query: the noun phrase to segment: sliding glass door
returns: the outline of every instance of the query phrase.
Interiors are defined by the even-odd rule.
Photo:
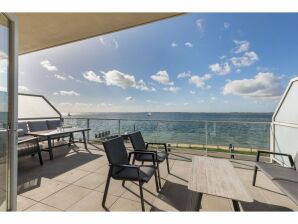
[[[8,179],[9,176],[8,171],[8,162],[9,148],[8,150],[9,142],[9,137],[8,124],[9,124],[8,93],[9,85],[8,87],[9,71],[9,22],[7,18],[2,14],[0,14],[0,211],[4,211],[7,210],[8,186],[9,188]]]

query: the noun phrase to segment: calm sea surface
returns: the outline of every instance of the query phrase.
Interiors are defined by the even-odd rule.
[[[202,144],[215,145],[219,145],[223,146],[231,144],[241,147],[269,149],[270,123],[273,113],[178,113],[174,112],[172,113],[152,112],[150,116],[146,113],[85,113],[72,115],[70,119],[66,119],[65,123],[80,127],[87,127],[87,121],[76,118],[90,118],[90,127],[92,130],[90,133],[90,139],[94,139],[95,134],[109,131],[112,135],[120,133],[122,134],[140,130],[147,141],[165,142],[172,143]],[[108,119],[121,119],[121,121],[115,120]]]

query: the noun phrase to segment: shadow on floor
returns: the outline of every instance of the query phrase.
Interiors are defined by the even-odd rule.
[[[55,151],[61,150],[58,155],[57,152],[55,157],[54,155],[54,160],[44,160],[44,165],[40,167],[35,160],[38,160],[35,158],[25,157],[19,161],[18,174],[18,194],[20,194],[33,189],[39,187],[41,182],[41,178],[51,179],[59,175],[77,168],[78,167],[101,157],[101,155],[83,152],[74,148],[70,148],[66,147],[62,149],[56,149]]]
[[[267,212],[274,211],[294,211],[289,208],[277,205],[269,204],[261,202],[255,200],[255,201],[250,203],[242,202],[240,203],[243,209],[243,211],[261,211],[259,212],[265,211],[269,211]]]
[[[158,196],[158,199],[161,200],[178,211],[193,211],[195,210],[195,206],[190,205],[190,196],[194,196],[193,192],[189,191],[187,187],[187,186],[172,182],[167,180]],[[160,208],[155,202],[154,205],[151,210],[152,211],[167,211],[163,208]]]

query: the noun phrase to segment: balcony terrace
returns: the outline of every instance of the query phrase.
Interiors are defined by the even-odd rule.
[[[106,211],[101,205],[106,180],[108,171],[108,162],[101,144],[88,144],[88,150],[85,150],[82,143],[78,143],[70,148],[63,146],[54,149],[54,160],[49,159],[48,153],[42,152],[44,160],[44,165],[40,166],[37,156],[20,158],[18,164],[18,190],[17,207],[18,211]],[[190,170],[192,155],[188,150],[178,151],[172,150],[170,154],[170,165],[171,175],[166,172],[166,164],[160,164],[162,183],[162,191],[156,194],[154,178],[148,183],[144,185],[144,191],[145,207],[146,211],[185,211],[189,204],[188,195],[190,192],[187,187]],[[253,169],[254,163],[248,160],[246,156],[238,157],[231,161],[244,185],[255,201],[251,203],[241,203],[242,211],[298,211],[298,207],[286,196],[261,172],[259,173],[256,186],[252,186]],[[109,211],[141,211],[141,207],[138,186],[132,182],[126,182],[125,188],[121,186],[121,181],[110,180],[111,182],[106,204]],[[226,199],[207,195],[204,195],[202,200],[201,211],[232,211],[233,207],[231,201]],[[226,154],[217,153],[209,154],[210,156],[221,156]],[[186,210],[194,211],[194,208]],[[126,148],[130,148],[128,144]]]

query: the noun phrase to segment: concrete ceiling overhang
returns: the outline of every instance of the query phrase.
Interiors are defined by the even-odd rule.
[[[24,54],[77,41],[105,34],[133,27],[183,14],[181,13],[17,13],[19,24],[19,54]]]

